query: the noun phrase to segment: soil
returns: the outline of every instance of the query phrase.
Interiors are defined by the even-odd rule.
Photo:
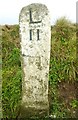
[[[72,82],[74,83],[68,82],[70,83],[66,82],[63,82],[59,83],[58,89],[59,91],[59,99],[63,101],[67,110],[69,111],[73,119],[74,117],[78,118],[78,114],[76,113],[78,113],[78,109],[76,108],[72,108],[71,104],[70,103],[74,100],[78,100],[78,82]]]

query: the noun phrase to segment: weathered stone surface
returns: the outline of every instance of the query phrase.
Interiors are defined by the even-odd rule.
[[[20,40],[21,48],[22,63],[23,73],[22,90],[22,102],[21,115],[22,117],[38,115],[45,116],[43,115],[48,114],[49,105],[48,100],[48,89],[49,71],[50,51],[50,44],[51,32],[50,19],[48,10],[46,6],[41,4],[31,4],[31,5],[24,7],[21,11],[19,20],[20,26],[20,36],[21,42]],[[30,114],[27,113],[29,112]]]

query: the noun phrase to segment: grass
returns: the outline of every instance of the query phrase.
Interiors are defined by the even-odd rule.
[[[20,54],[20,50],[18,46],[17,48],[17,44],[14,43],[14,36],[15,36],[17,41],[18,37],[18,33],[17,26],[14,26],[13,28],[13,25],[11,29],[10,27],[11,31],[10,29],[8,33],[8,29],[10,28],[5,27],[4,26],[2,40],[2,54],[3,52],[2,59],[3,62],[2,67],[2,75],[3,79],[2,84],[2,99],[3,113],[3,117],[6,118],[13,118],[17,117],[18,113],[18,110],[21,98],[21,80],[22,78],[21,73],[21,69]],[[16,36],[17,33],[17,38]],[[7,33],[6,31],[7,29]],[[12,33],[14,34],[11,34]]]
[[[57,86],[63,82],[72,83],[76,81],[77,80],[76,77],[76,67],[75,69],[76,63],[76,34],[75,36],[76,30],[76,26],[74,25],[69,21],[65,18],[62,18],[58,20],[57,21],[55,25],[52,29],[52,35],[51,52],[50,69],[50,96],[52,96],[50,103],[51,105],[50,113],[51,113],[57,117],[55,118],[63,118],[63,117],[67,118],[71,117],[75,117],[75,115],[71,115],[71,110],[70,112],[68,108],[67,110],[67,104],[63,101],[59,99],[59,93],[58,89],[59,87]],[[73,100],[73,95],[72,98]],[[64,93],[65,95],[65,92]]]
[[[68,117],[72,118],[77,116],[70,112],[78,109],[78,99],[73,96],[71,96],[71,100],[69,102],[70,106],[71,106],[69,111],[68,105],[65,101],[60,98],[59,93],[60,84],[62,84],[62,82],[68,83],[69,85],[74,83],[78,80],[77,79],[76,73],[77,75],[76,67],[77,63],[76,54],[76,26],[77,25],[73,24],[65,18],[60,18],[62,19],[57,20],[55,25],[52,28],[51,51],[50,67],[49,82],[49,93],[50,111],[50,115],[54,118],[70,118]],[[18,25],[10,26],[5,25],[2,29],[3,32],[2,37],[2,63],[3,61],[2,68],[2,75],[3,79],[2,86],[2,100],[3,114],[3,118],[18,118],[19,112],[19,108],[21,97],[21,86],[22,74],[21,69],[20,54],[19,27]]]

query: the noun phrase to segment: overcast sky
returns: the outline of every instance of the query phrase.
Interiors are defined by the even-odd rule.
[[[0,24],[18,24],[19,22],[19,15],[20,11],[22,8],[23,7],[28,5],[32,3],[40,3],[45,4],[48,8],[50,12],[51,18],[51,23],[54,24],[55,24],[55,21],[59,18],[63,16],[65,16],[70,20],[75,23],[76,21],[76,1],[78,0],[0,0]]]

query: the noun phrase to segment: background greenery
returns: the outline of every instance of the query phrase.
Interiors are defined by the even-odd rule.
[[[18,31],[19,33],[19,28],[16,24],[15,26],[4,26],[2,30],[3,30],[2,39],[2,63],[3,61],[2,68],[2,78],[3,76],[2,85],[2,99],[3,113],[3,117],[6,118],[6,117],[9,118],[13,118],[17,116],[18,114],[19,105],[20,103],[19,104],[21,97],[21,82],[22,78],[21,73],[21,68],[20,55],[20,51],[18,43],[19,43],[19,36]]]
[[[57,117],[56,118],[60,117],[61,118],[66,117],[64,118],[73,117],[71,118],[76,117],[76,112],[78,108],[78,101],[76,95],[76,91],[74,91],[75,96],[73,95],[71,96],[71,100],[69,101],[69,105],[64,101],[64,97],[61,98],[59,94],[61,94],[59,88],[60,90],[60,85],[63,83],[68,84],[70,87],[70,82],[73,86],[78,80],[76,74],[77,74],[76,65],[77,67],[76,50],[76,25],[71,23],[71,22],[64,17],[57,20],[55,25],[50,28],[52,28],[51,32],[52,36],[51,41],[51,54],[50,65],[49,84],[49,93],[50,111],[50,116],[53,118]],[[2,78],[3,76],[2,83],[2,100],[3,114],[3,118],[18,118],[19,114],[19,108],[21,97],[21,88],[22,74],[21,70],[20,53],[20,49],[19,30],[19,26],[17,25],[10,26],[6,25],[2,27],[2,70]],[[69,93],[70,95],[70,90]],[[70,104],[70,108],[69,106]]]

